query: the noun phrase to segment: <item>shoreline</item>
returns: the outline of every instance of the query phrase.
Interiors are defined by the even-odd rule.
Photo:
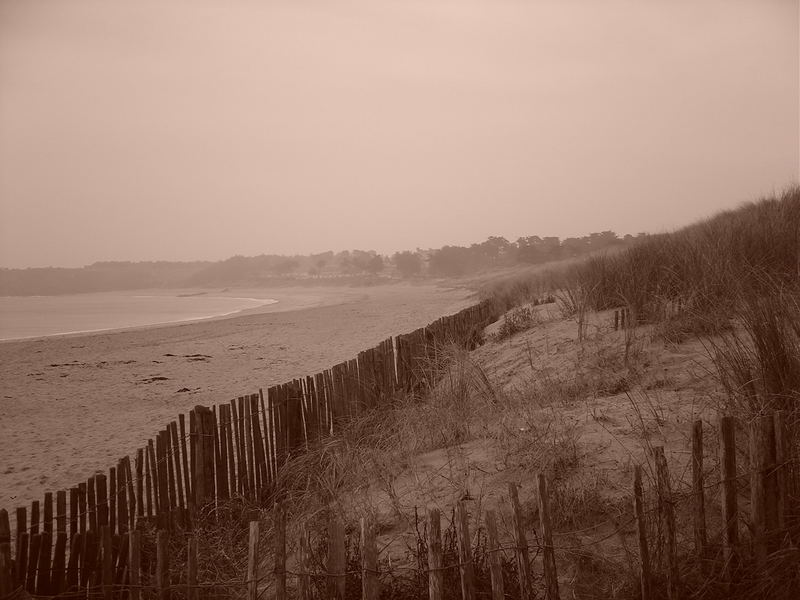
[[[61,337],[86,335],[100,333],[108,333],[137,330],[145,328],[162,327],[166,327],[177,324],[226,318],[232,318],[239,314],[254,310],[279,303],[279,300],[270,298],[258,306],[249,308],[243,308],[224,313],[195,317],[135,325],[131,325],[118,327],[110,327],[62,332],[40,335],[6,338],[0,338],[0,344],[4,343]],[[262,301],[262,299],[252,298],[233,298],[236,299]],[[154,297],[152,296],[133,296],[136,297]]]
[[[444,289],[437,286],[393,285],[358,288],[259,290],[279,302],[249,309],[224,317],[122,330],[44,337],[0,342],[0,381],[4,382],[0,402],[0,452],[6,459],[0,472],[0,506],[10,508],[40,497],[42,492],[73,486],[145,443],[163,424],[197,405],[209,405],[315,373],[354,356],[390,336],[408,332],[473,303],[472,293],[465,289]]]
[[[327,288],[317,291],[312,291],[305,288],[227,288],[222,291],[197,288],[178,288],[167,291],[150,289],[130,290],[131,298],[162,297],[177,298],[199,296],[211,298],[261,301],[259,305],[211,315],[117,327],[105,327],[47,334],[7,338],[0,338],[0,345],[58,338],[68,338],[165,328],[200,322],[209,322],[268,312],[286,312],[336,304],[338,296],[349,296],[346,292],[356,288]],[[121,292],[95,292],[97,293],[73,294],[68,296],[117,296]],[[4,298],[49,298],[57,296],[1,296],[0,300]],[[205,295],[213,290],[218,295],[212,296]],[[341,302],[347,301],[347,297],[342,297]],[[162,292],[147,294],[143,292]],[[251,294],[246,297],[242,294]]]

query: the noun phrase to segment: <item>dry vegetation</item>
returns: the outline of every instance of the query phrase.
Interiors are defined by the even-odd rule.
[[[417,397],[399,396],[385,406],[349,423],[340,433],[295,458],[282,473],[279,488],[289,510],[289,550],[294,554],[301,524],[309,527],[321,572],[326,519],[333,511],[350,525],[349,561],[357,572],[358,534],[352,527],[365,515],[376,522],[383,598],[426,598],[427,590],[424,514],[428,508],[439,507],[446,520],[457,500],[466,500],[472,520],[479,592],[487,593],[489,576],[482,516],[487,509],[497,509],[501,539],[511,539],[507,483],[517,483],[531,539],[534,577],[542,577],[536,553],[537,510],[533,482],[536,472],[548,474],[562,598],[638,598],[638,554],[632,504],[632,465],[642,464],[648,481],[655,479],[650,449],[664,446],[675,490],[682,598],[795,598],[799,592],[797,537],[793,537],[758,570],[745,561],[733,586],[720,584],[716,559],[720,541],[719,491],[715,485],[707,488],[711,556],[701,561],[694,555],[691,520],[690,427],[695,418],[706,422],[706,476],[717,482],[719,470],[715,424],[719,412],[731,413],[745,426],[756,415],[775,409],[786,410],[790,433],[800,419],[800,290],[798,286],[800,190],[792,189],[779,198],[753,204],[671,234],[649,238],[624,251],[534,276],[495,282],[483,293],[496,299],[507,315],[486,331],[486,343],[471,353],[453,347],[431,368],[439,371],[438,383]],[[656,497],[646,496],[657,589],[664,590],[665,535],[655,511]],[[502,554],[508,597],[518,597],[513,553]],[[629,308],[634,320],[631,327],[615,332],[611,311],[622,306]],[[446,598],[460,598],[456,568],[446,571]],[[445,564],[456,564],[454,533],[448,529]],[[742,498],[747,499],[746,456],[740,462]],[[357,573],[351,574],[351,590],[361,590]],[[269,526],[270,510],[260,514]],[[316,597],[325,597],[321,582]],[[542,585],[533,592],[543,598]]]

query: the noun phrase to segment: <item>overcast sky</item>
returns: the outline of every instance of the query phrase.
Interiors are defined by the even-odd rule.
[[[221,259],[236,254],[299,253],[356,248],[390,252],[398,249],[472,243],[497,234],[513,240],[522,235],[580,235],[609,228],[621,233],[671,229],[799,181],[798,0],[707,1],[429,0],[0,0],[0,267],[78,266],[98,260]]]

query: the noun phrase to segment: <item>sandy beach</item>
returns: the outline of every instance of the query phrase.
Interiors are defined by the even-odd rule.
[[[41,498],[43,493],[72,486],[138,448],[168,421],[197,404],[209,405],[301,376],[310,375],[352,356],[393,334],[409,331],[470,304],[470,292],[427,285],[400,284],[360,288],[279,288],[267,290],[230,289],[230,294],[274,298],[279,302],[224,318],[119,331],[0,342],[0,506],[8,509]]]

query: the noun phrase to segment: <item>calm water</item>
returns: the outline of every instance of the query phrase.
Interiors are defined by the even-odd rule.
[[[134,327],[201,319],[226,315],[276,302],[267,298],[247,298],[206,295],[181,296],[177,295],[133,293],[103,293],[60,296],[0,297],[0,340],[14,339]]]

